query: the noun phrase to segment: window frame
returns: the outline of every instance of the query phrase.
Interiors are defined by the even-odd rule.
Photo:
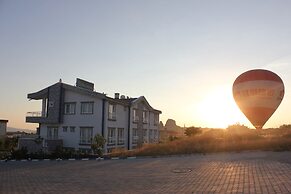
[[[110,145],[116,145],[116,128],[110,127],[108,127],[107,136],[107,142],[108,140],[107,144]],[[111,133],[112,132],[114,133]]]
[[[59,128],[55,126],[48,126],[47,129],[47,139],[50,140],[58,140],[58,130]]]
[[[94,101],[88,101],[84,102],[81,102],[80,113],[82,115],[94,114]],[[88,112],[84,112],[84,105],[88,105],[91,104],[92,106],[91,111],[89,110],[86,111]]]
[[[154,126],[158,126],[159,122],[159,114],[155,113],[154,114]]]
[[[123,128],[117,128],[117,141],[118,145],[124,145],[125,143],[125,129]],[[121,134],[123,135],[120,135]]]
[[[143,142],[146,143],[148,142],[148,129],[143,129]]]
[[[77,127],[74,126],[70,126],[70,132],[73,133],[75,132],[75,128]]]
[[[64,130],[61,130],[65,133],[69,132],[68,131],[68,126],[63,126],[62,129]]]
[[[149,129],[149,140],[151,143],[154,139],[154,130],[153,129]]]
[[[145,109],[142,113],[142,119],[144,124],[148,123],[148,111],[145,111]]]
[[[80,127],[79,145],[91,145],[93,136],[93,127],[88,127],[90,126],[85,127],[81,126],[83,127]]]
[[[138,138],[139,140],[138,135],[138,129],[137,128],[133,128],[132,131],[132,144],[137,144],[138,142]]]
[[[112,120],[115,121],[116,119],[116,113],[117,105],[115,104],[109,103],[108,106],[108,120]],[[112,108],[112,113],[111,110],[111,106]]]
[[[133,109],[133,122],[135,123],[139,122],[138,109]]]
[[[159,138],[158,130],[154,129],[156,130],[153,130],[154,136],[154,141],[157,142]]]
[[[75,115],[76,113],[76,102],[65,102],[64,105],[64,115]],[[69,109],[70,111],[69,112],[65,111],[67,110],[66,106],[69,105]],[[73,105],[73,111],[71,111],[72,106],[71,108],[71,106]]]

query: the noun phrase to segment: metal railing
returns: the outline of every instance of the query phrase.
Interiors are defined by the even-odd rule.
[[[43,117],[42,111],[35,111],[33,112],[27,112],[26,117]]]
[[[116,113],[110,113],[109,111],[108,118],[112,120],[116,120]]]

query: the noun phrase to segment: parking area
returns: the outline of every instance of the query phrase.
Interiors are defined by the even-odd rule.
[[[93,160],[85,161],[30,161],[0,162],[0,193],[113,193],[111,194],[121,193],[218,193],[291,193],[291,152],[244,152],[242,153],[223,153],[200,155],[178,156],[154,158],[144,158],[121,160],[111,160],[97,161]]]

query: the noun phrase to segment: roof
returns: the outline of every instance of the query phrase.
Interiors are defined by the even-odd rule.
[[[2,119],[1,119],[0,118],[0,122],[6,122],[7,124],[8,120]]]
[[[49,90],[50,87],[59,86],[65,88],[63,89],[68,89],[76,92],[85,94],[98,97],[99,98],[103,99],[107,96],[104,94],[100,93],[86,89],[79,87],[70,85],[65,83],[59,82],[56,83],[48,87],[37,92],[31,93],[30,93],[26,96],[30,99],[34,99],[36,100],[40,99],[45,98],[48,96]]]
[[[131,98],[121,99],[117,99],[109,97],[106,96],[106,99],[111,102],[120,104],[130,106],[134,100],[138,99],[136,98]]]
[[[162,113],[161,111],[156,109],[152,108],[144,96],[141,96],[137,98],[131,98],[121,99],[117,99],[109,97],[106,97],[107,100],[111,102],[120,104],[128,106],[130,106],[141,101],[145,102],[145,103],[149,108],[151,111],[156,112],[160,114]]]
[[[144,96],[141,96],[137,98],[130,98],[120,99],[113,98],[106,96],[106,94],[93,91],[93,90],[86,89],[81,87],[73,86],[65,83],[59,82],[56,83],[48,87],[37,92],[28,94],[27,97],[30,99],[36,99],[34,100],[42,99],[48,97],[49,89],[51,87],[60,87],[76,92],[92,96],[97,97],[101,99],[105,99],[111,102],[116,103],[127,106],[131,106],[131,105],[140,101],[143,101],[150,109],[150,110],[161,114],[162,112],[151,107],[150,105]]]
[[[150,111],[156,112],[160,114],[163,113],[159,110],[155,109],[152,107],[150,105],[144,96],[140,96],[140,97],[136,99],[133,101],[132,100],[132,104],[136,103],[140,101],[141,101],[145,102],[147,106],[152,110]]]
[[[79,87],[70,85],[68,84],[63,83],[63,88],[71,90],[77,92],[93,96],[95,96],[102,99],[106,98],[106,95],[103,93],[101,93],[93,91]]]

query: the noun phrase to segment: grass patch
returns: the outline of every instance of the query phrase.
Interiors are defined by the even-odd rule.
[[[145,145],[141,148],[133,151],[127,151],[123,150],[122,152],[115,151],[112,155],[115,156],[152,156],[175,155],[202,153],[229,152],[238,152],[250,150],[280,151],[291,151],[291,130],[270,129],[259,131],[254,130],[250,129],[246,130],[231,130],[214,129],[206,131],[202,133],[194,136],[186,137],[179,138],[173,141],[170,141],[158,144],[153,144]]]

